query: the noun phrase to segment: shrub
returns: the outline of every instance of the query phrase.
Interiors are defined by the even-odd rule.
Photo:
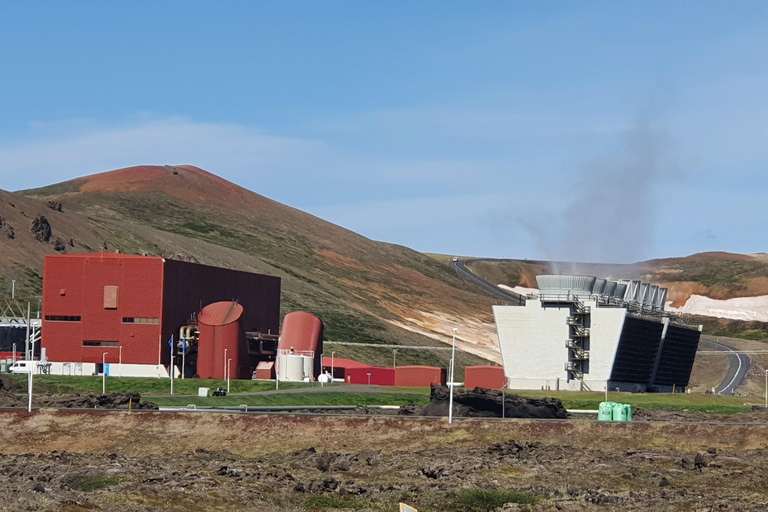
[[[510,503],[534,505],[539,502],[541,498],[533,493],[486,489],[466,489],[457,492],[454,497],[453,502],[459,510],[470,512],[486,512],[501,507],[506,503]]]

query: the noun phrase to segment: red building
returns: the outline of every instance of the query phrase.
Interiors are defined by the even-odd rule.
[[[44,264],[42,342],[51,361],[101,363],[104,352],[108,363],[117,363],[120,357],[123,364],[168,364],[170,359],[168,340],[173,336],[178,339],[180,327],[184,326],[207,305],[221,301],[235,301],[243,306],[241,321],[243,330],[275,334],[279,332],[281,281],[279,277],[257,274],[161,258],[107,253],[46,256]]]

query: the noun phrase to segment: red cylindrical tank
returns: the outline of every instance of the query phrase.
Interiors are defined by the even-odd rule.
[[[225,379],[229,360],[229,366],[230,378],[251,378],[251,370],[241,323],[243,308],[239,303],[226,301],[214,303],[204,307],[198,318],[198,325],[199,337],[197,371],[198,375],[202,378]]]
[[[411,386],[428,387],[433,383],[440,385],[444,385],[446,380],[446,370],[442,368],[426,366],[398,366],[395,370],[395,386]]]
[[[287,314],[284,318],[278,349],[308,356],[310,351],[314,357],[313,374],[316,379],[322,371],[323,334],[323,323],[316,315],[303,311],[295,311]]]
[[[500,389],[505,388],[506,379],[503,366],[470,366],[465,368],[465,375],[464,384],[465,388],[473,388],[477,387],[491,389]]]

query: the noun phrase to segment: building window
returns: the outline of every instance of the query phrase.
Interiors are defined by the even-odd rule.
[[[110,341],[88,340],[83,340],[83,346],[102,347],[119,347],[119,341]]]
[[[81,322],[81,316],[77,316],[55,315],[46,315],[45,318],[46,321],[51,321],[74,322]]]
[[[118,286],[108,285],[104,287],[104,309],[117,309],[118,305]]]
[[[122,321],[123,323],[146,324],[158,324],[160,319],[156,318],[136,317],[123,317]]]

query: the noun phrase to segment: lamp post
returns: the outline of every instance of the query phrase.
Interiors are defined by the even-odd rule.
[[[454,380],[455,358],[455,342],[456,334],[458,330],[457,328],[452,328],[452,350],[451,359],[450,378],[449,387],[450,385],[449,402],[449,424],[452,423],[453,409]]]
[[[397,349],[393,349],[393,368],[396,368],[396,361]]]
[[[119,376],[121,379],[122,375],[122,346],[119,346]]]
[[[765,372],[765,379],[766,383],[765,394],[765,407],[768,408],[768,369],[766,369]]]
[[[230,392],[230,364],[232,359],[230,357],[227,361],[227,394],[231,393]]]
[[[332,350],[331,357],[331,383],[333,383],[334,375],[334,356],[335,352],[333,351]]]
[[[16,279],[12,280],[12,300],[15,300],[15,287]]]
[[[102,390],[102,394],[106,394],[106,358],[107,352],[103,352],[102,359]]]
[[[226,379],[227,371],[227,357],[228,349],[225,348],[224,351],[224,376]]]

